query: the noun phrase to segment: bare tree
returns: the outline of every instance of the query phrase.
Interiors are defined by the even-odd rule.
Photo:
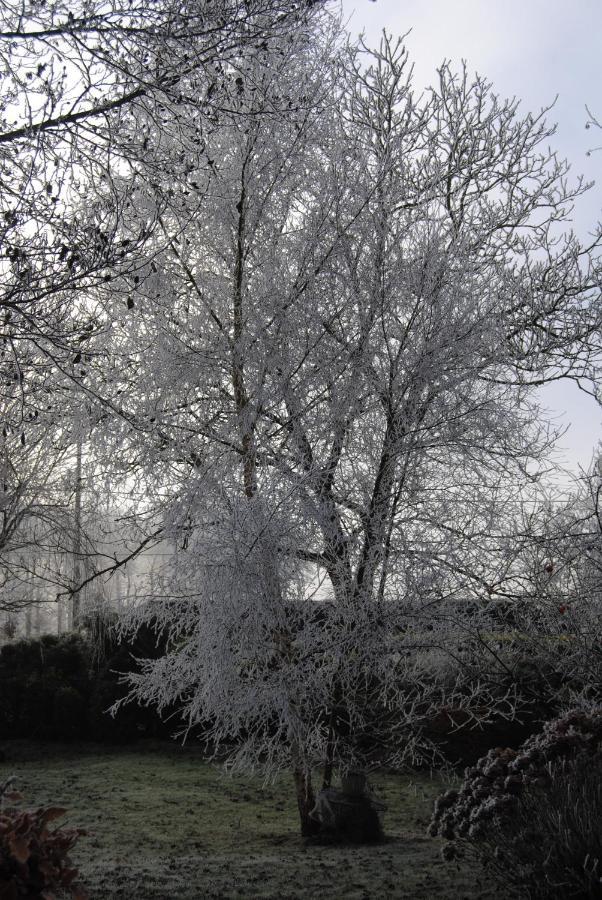
[[[602,130],[602,124],[599,119],[595,116],[586,104],[585,110],[586,108],[587,118],[585,128],[589,130],[592,127],[597,130]],[[587,151],[587,155],[591,155],[592,152],[596,152],[602,148],[602,147],[598,146],[599,147],[593,147]]]
[[[287,0],[267,0],[170,3],[47,3],[5,1],[0,11],[0,67],[3,89],[0,101],[0,175],[4,187],[0,199],[0,224],[3,334],[18,359],[31,353],[32,345],[48,370],[71,379],[75,390],[89,394],[83,372],[71,366],[85,360],[86,343],[99,327],[89,291],[109,281],[116,265],[137,268],[140,250],[157,224],[157,212],[165,201],[155,189],[155,214],[148,214],[135,232],[122,230],[123,211],[137,198],[123,195],[124,176],[135,177],[139,158],[158,171],[177,158],[202,153],[205,131],[214,127],[220,111],[214,95],[227,61],[302,26],[306,14],[323,3]],[[170,139],[154,143],[152,123],[168,116],[172,124]],[[182,122],[186,124],[186,142],[181,144]]]
[[[133,300],[113,345],[126,425],[113,423],[103,437],[125,471],[137,471],[150,496],[141,509],[179,548],[152,603],[133,612],[173,631],[172,653],[148,664],[133,685],[134,695],[163,707],[178,699],[192,724],[209,721],[208,738],[219,745],[236,737],[231,763],[273,769],[293,764],[303,830],[311,831],[311,763],[324,759],[326,787],[334,770],[387,758],[398,763],[426,753],[425,722],[450,705],[477,721],[497,709],[511,715],[514,708],[498,681],[482,677],[493,655],[478,639],[498,624],[495,588],[511,577],[507,548],[519,535],[520,510],[532,502],[554,436],[539,414],[533,388],[553,378],[573,377],[586,387],[595,373],[600,321],[598,237],[586,248],[562,228],[584,184],[569,185],[567,166],[546,148],[553,133],[542,115],[519,118],[516,103],[499,100],[486,81],[441,67],[438,87],[416,99],[404,47],[385,38],[379,50],[337,49],[336,38],[319,27],[240,60],[222,79],[222,119],[205,146],[211,165],[189,171],[185,181],[169,173],[170,204],[157,218],[165,238],[137,283],[115,281]],[[106,294],[107,315],[120,296]],[[314,603],[317,584],[328,602]]]
[[[68,574],[60,575],[60,568],[65,569],[65,556],[70,552],[73,536],[73,490],[69,440],[55,428],[51,429],[43,420],[29,426],[26,441],[22,431],[12,431],[9,425],[4,425],[0,446],[1,487],[0,502],[0,579],[1,591],[0,608],[6,613],[33,605],[33,592],[45,584],[48,600],[55,601],[56,585],[64,584],[68,579]],[[55,562],[57,554],[61,557],[61,564]]]
[[[136,283],[150,256],[143,254],[151,235],[162,237],[158,219],[170,204],[170,189],[162,190],[154,175],[171,170],[182,173],[192,157],[200,168],[208,168],[204,136],[219,127],[222,93],[220,86],[229,63],[302,27],[307,15],[316,15],[323,2],[267,0],[170,3],[47,3],[6,1],[0,8],[0,71],[3,77],[0,104],[0,240],[3,250],[0,260],[0,385],[2,426],[12,441],[25,441],[31,458],[21,471],[30,486],[43,420],[69,432],[69,416],[76,420],[91,403],[97,410],[95,420],[124,413],[107,380],[90,383],[89,368],[97,358],[89,351],[94,340],[96,356],[106,360],[107,337],[113,326],[95,299],[117,270]],[[122,565],[134,550],[128,546],[122,555],[99,566]],[[77,587],[56,572],[56,588]],[[154,123],[170,120],[170,139]],[[89,571],[76,573],[75,581],[88,580]],[[15,494],[5,508],[12,529],[16,520],[8,516]],[[19,499],[19,515],[31,521]],[[121,298],[126,310],[130,301],[127,294]]]

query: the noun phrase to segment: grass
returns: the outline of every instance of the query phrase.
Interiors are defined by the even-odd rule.
[[[6,760],[0,765],[0,781],[8,775],[15,775],[29,805],[60,804],[70,810],[63,824],[87,828],[90,834],[77,845],[72,855],[92,900],[203,900],[209,898],[316,898],[354,900],[397,898],[455,900],[500,897],[480,883],[479,872],[442,861],[439,842],[424,835],[433,799],[441,791],[442,779],[420,774],[411,777],[382,773],[370,779],[379,797],[388,805],[384,821],[388,842],[375,847],[305,846],[300,838],[292,784],[285,778],[265,787],[259,779],[226,776],[196,750],[166,744],[132,748],[35,746],[18,741],[3,745]]]

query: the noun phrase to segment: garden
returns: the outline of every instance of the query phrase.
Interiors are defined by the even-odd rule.
[[[597,823],[602,805],[602,708],[593,707],[558,716],[542,727],[540,722],[483,726],[479,731],[434,722],[431,733],[441,752],[437,767],[373,767],[361,788],[360,820],[365,824],[365,809],[377,810],[378,834],[349,830],[349,812],[358,809],[349,780],[316,795],[333,803],[338,816],[310,836],[301,837],[291,775],[284,773],[270,779],[224,771],[229,753],[212,754],[192,735],[185,742],[168,739],[175,722],[162,721],[153,709],[128,704],[114,719],[97,705],[115,701],[125,690],[113,667],[119,663],[136,668],[134,652],[149,647],[150,635],[142,633],[124,647],[117,639],[106,645],[107,658],[102,662],[86,639],[73,635],[7,644],[0,652],[0,792],[0,883],[7,897],[141,898],[258,897],[442,898],[599,898],[602,841]],[[490,746],[504,736],[504,747]],[[316,784],[323,773],[312,772]]]
[[[372,780],[379,797],[387,804],[386,825],[387,841],[376,846],[305,845],[298,835],[298,816],[290,786],[281,779],[265,787],[259,778],[227,777],[216,765],[206,762],[196,748],[142,742],[142,746],[114,748],[88,744],[44,745],[18,742],[3,745],[6,756],[0,771],[15,773],[28,805],[60,805],[68,810],[59,825],[86,830],[69,854],[79,871],[78,882],[85,886],[90,898],[148,898],[152,900],[173,897],[195,900],[200,897],[329,898],[421,897],[426,900],[436,894],[446,898],[483,896],[482,874],[468,865],[449,867],[440,856],[440,841],[425,836],[434,796],[441,790],[441,781],[421,774],[411,777],[378,773]]]
[[[599,446],[571,469],[559,459],[565,430],[544,399],[564,387],[599,411],[602,394],[602,223],[574,224],[593,187],[560,153],[550,105],[536,113],[447,55],[423,84],[406,33],[352,38],[337,0],[3,0],[0,17],[0,899],[203,897],[522,897],[534,900],[593,900],[602,896],[600,835],[602,734],[602,458]],[[587,129],[602,129],[596,110],[587,108]]]

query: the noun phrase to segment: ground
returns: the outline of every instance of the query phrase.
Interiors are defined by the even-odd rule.
[[[63,824],[84,827],[90,832],[75,848],[72,855],[92,900],[204,900],[208,898],[316,898],[349,900],[399,898],[450,900],[506,897],[489,886],[483,875],[467,866],[445,863],[440,856],[440,842],[425,835],[433,799],[442,789],[442,777],[420,773],[411,777],[388,773],[374,773],[370,782],[387,806],[384,822],[388,842],[376,847],[340,847],[306,846],[300,838],[292,785],[286,778],[264,787],[260,779],[230,777],[202,758],[198,750],[165,744],[130,748],[35,746],[19,742],[2,744],[5,759],[0,765],[0,780],[14,774],[30,806],[51,803],[69,808]]]

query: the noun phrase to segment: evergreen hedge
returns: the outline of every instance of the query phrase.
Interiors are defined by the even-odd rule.
[[[141,630],[131,641],[120,641],[114,636],[105,634],[100,659],[97,646],[78,634],[46,635],[38,639],[11,642],[0,648],[0,740],[15,739],[73,741],[89,739],[112,743],[133,741],[143,736],[167,738],[177,729],[177,721],[162,722],[154,709],[127,704],[114,719],[106,710],[127,692],[120,680],[120,673],[136,670],[136,658],[160,655],[165,649],[150,630]]]

